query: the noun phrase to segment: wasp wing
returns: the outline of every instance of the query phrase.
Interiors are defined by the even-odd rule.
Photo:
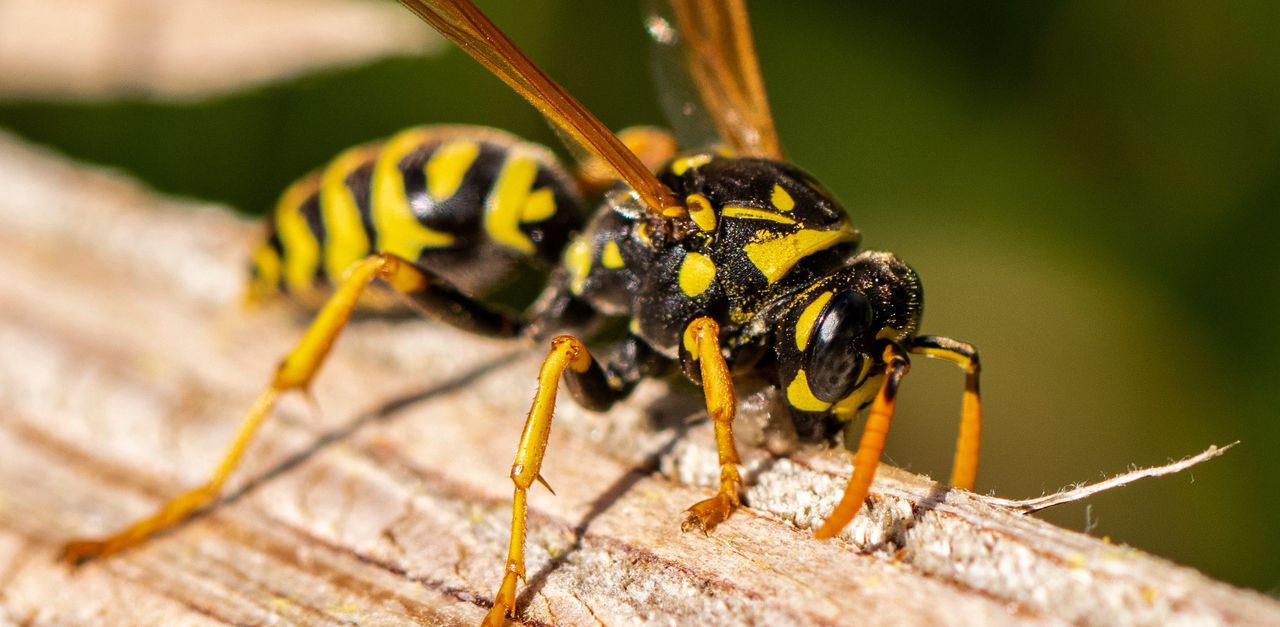
[[[667,187],[660,182],[622,142],[564,88],[549,77],[476,7],[468,0],[399,0],[408,8],[471,56],[528,101],[547,118],[558,131],[588,153],[598,157],[616,171],[620,179],[632,188],[651,212],[668,217],[685,216],[684,207]]]
[[[756,55],[744,0],[654,0],[645,25],[655,46],[655,70],[660,89],[660,100],[682,145],[693,147],[721,144],[740,155],[783,159],[783,154],[774,125]]]

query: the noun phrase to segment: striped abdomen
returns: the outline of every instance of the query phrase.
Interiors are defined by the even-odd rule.
[[[283,194],[269,220],[266,240],[253,252],[251,295],[260,296],[282,291],[303,294],[332,283],[348,266],[375,252],[389,252],[408,259],[470,294],[482,294],[523,259],[552,264],[583,220],[577,188],[546,148],[486,127],[429,126],[406,130],[381,143],[350,148],[318,171],[294,183]]]

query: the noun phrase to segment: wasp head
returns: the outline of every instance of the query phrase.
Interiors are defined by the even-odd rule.
[[[811,439],[823,439],[831,436],[874,395],[875,387],[868,383],[877,378],[883,367],[880,356],[885,342],[903,343],[914,335],[922,315],[923,293],[916,273],[891,253],[868,251],[856,256],[845,266],[826,276],[792,298],[788,308],[778,317],[774,345],[777,361],[778,386],[783,391],[800,436]]]

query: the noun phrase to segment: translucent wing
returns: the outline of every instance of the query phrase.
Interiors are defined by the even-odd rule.
[[[587,152],[600,158],[617,172],[621,180],[633,189],[642,201],[652,212],[668,217],[686,216],[682,203],[594,116],[562,87],[551,79],[539,68],[501,31],[468,0],[399,0],[408,8],[461,48],[533,105],[562,133]]]
[[[744,0],[654,0],[646,26],[656,46],[655,70],[662,91],[660,98],[681,143],[689,147],[723,143],[737,154],[782,159],[783,155],[769,108],[753,42]]]

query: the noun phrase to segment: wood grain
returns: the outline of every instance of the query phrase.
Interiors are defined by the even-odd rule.
[[[297,314],[283,307],[244,314],[237,307],[244,253],[257,228],[223,208],[158,197],[123,177],[78,166],[4,136],[0,141],[0,359],[0,622],[53,625],[144,624],[462,624],[479,622],[501,574],[509,517],[509,464],[532,390],[539,349],[464,336],[428,322],[373,320],[354,325],[314,387],[319,411],[297,398],[287,401],[261,436],[224,499],[194,520],[124,555],[70,572],[51,559],[67,537],[111,531],[206,476],[271,367],[299,332]],[[749,458],[749,505],[710,535],[679,532],[680,510],[707,495],[716,475],[710,430],[685,391],[652,382],[620,410],[596,416],[563,404],[543,472],[558,494],[532,493],[529,579],[520,596],[523,622],[529,624],[1240,624],[1280,624],[1280,603],[1131,549],[1056,528],[896,469],[882,468],[867,508],[836,542],[816,542],[810,530],[838,499],[849,464],[842,454],[816,451],[776,458],[755,447]]]

